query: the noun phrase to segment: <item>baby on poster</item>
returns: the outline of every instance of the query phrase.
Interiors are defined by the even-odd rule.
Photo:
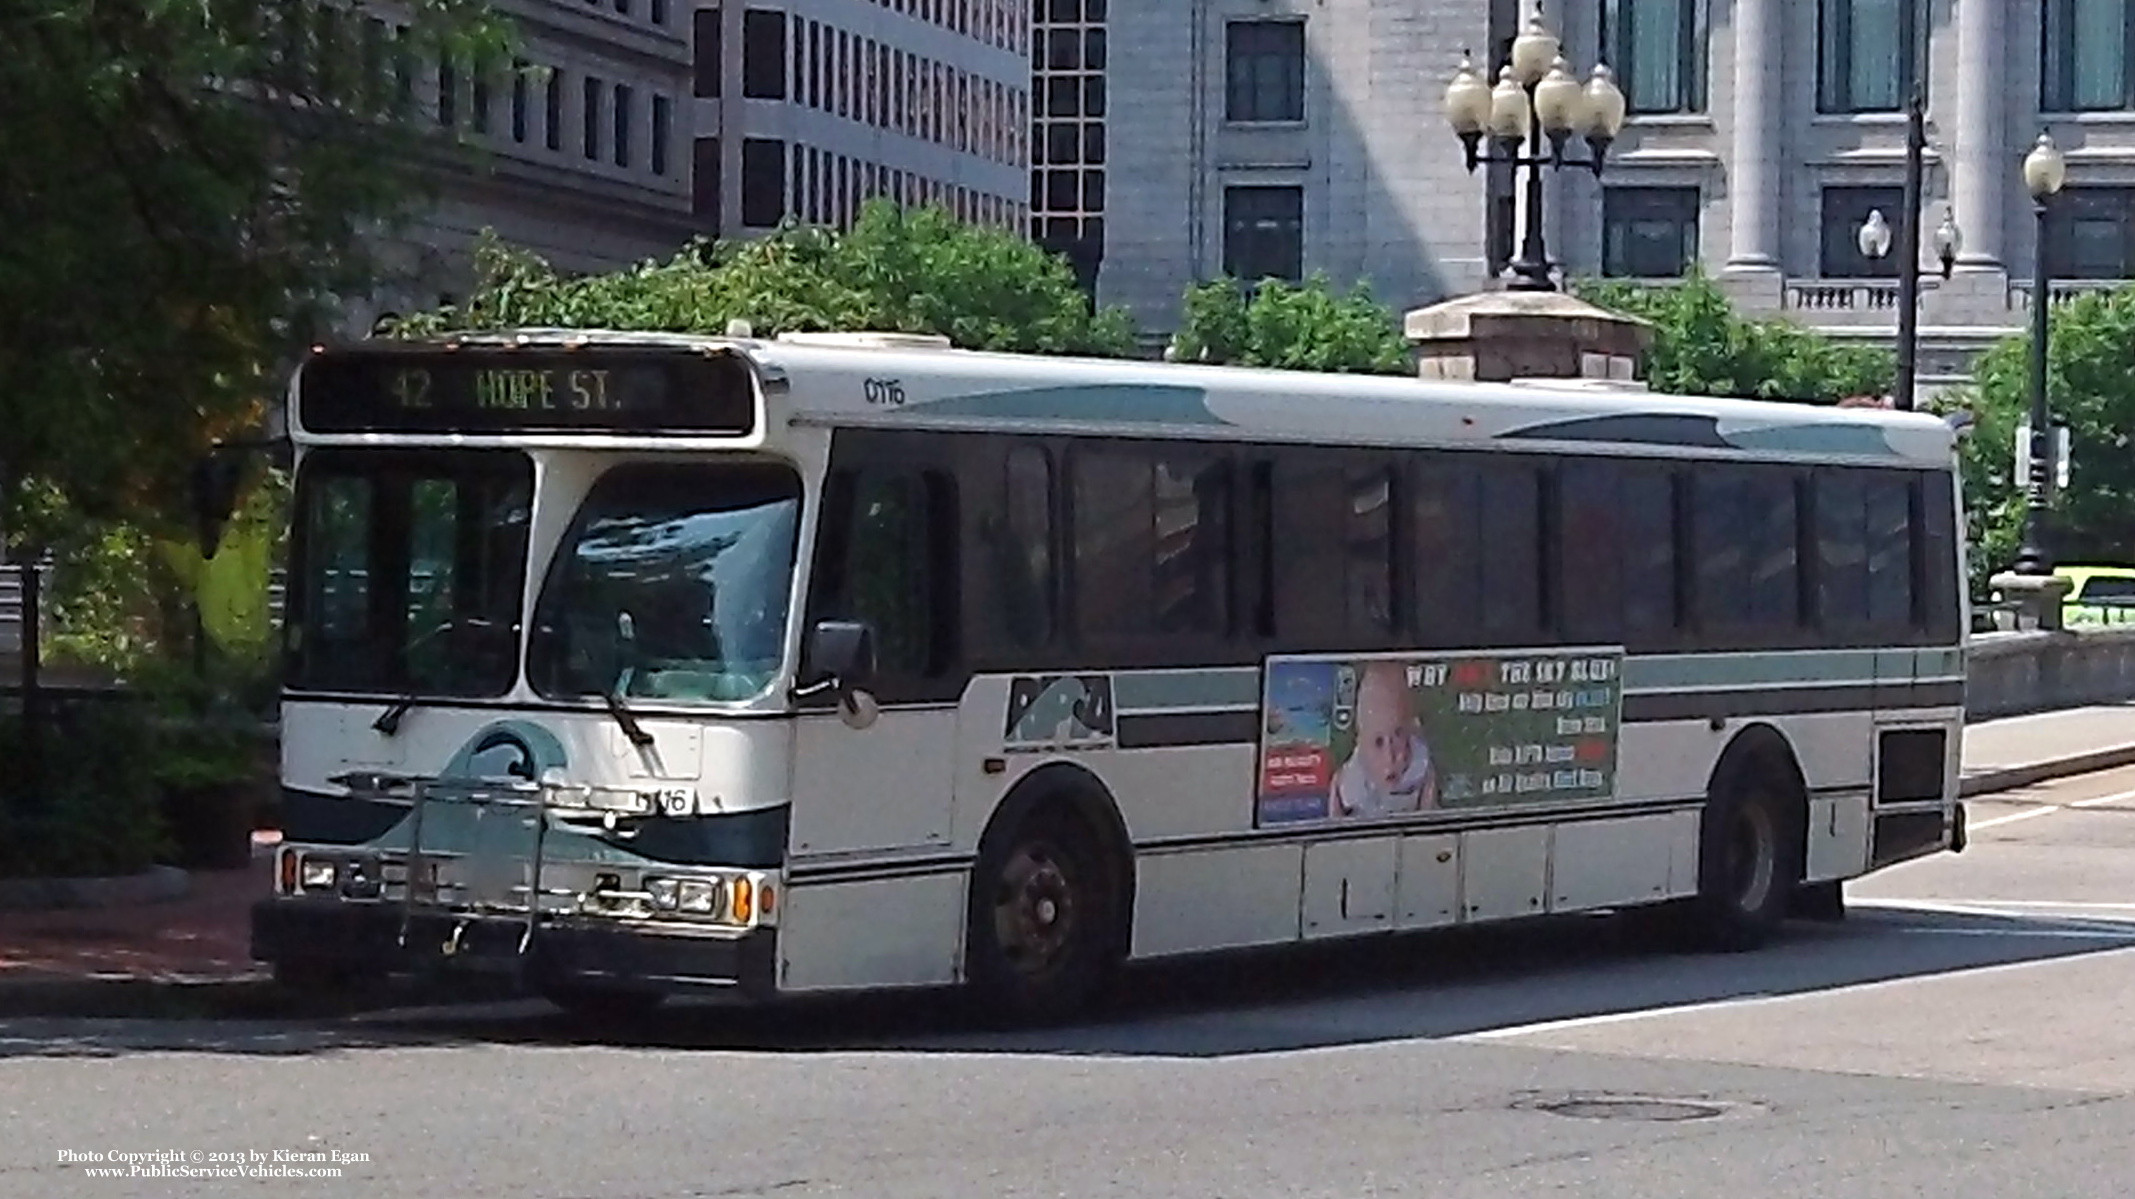
[[[1364,664],[1356,698],[1356,743],[1350,757],[1337,771],[1331,793],[1332,816],[1362,818],[1436,808],[1436,777],[1427,741],[1424,737],[1404,667],[1396,662],[1381,661]]]

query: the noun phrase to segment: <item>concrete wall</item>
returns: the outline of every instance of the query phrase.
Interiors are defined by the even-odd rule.
[[[1968,650],[1967,716],[1973,720],[2135,699],[2135,628],[2085,629],[2079,632],[2012,632],[1974,635]]]

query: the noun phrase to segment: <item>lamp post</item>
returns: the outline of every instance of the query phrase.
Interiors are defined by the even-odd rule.
[[[2048,370],[2049,308],[2047,256],[2047,221],[2051,203],[2066,181],[2066,160],[2049,134],[2042,134],[2023,162],[2023,179],[2034,204],[2036,228],[2032,306],[2031,410],[2027,451],[2029,471],[2026,490],[2026,515],[2022,543],[2013,569],[2017,575],[2044,576],[2052,573],[2052,558],[2047,546],[2049,446]]]
[[[1500,163],[1527,169],[1525,217],[1520,255],[1511,265],[1510,291],[1554,291],[1542,215],[1544,167],[1564,169],[1568,145],[1575,134],[1584,139],[1587,151],[1585,165],[1599,178],[1610,146],[1621,130],[1627,105],[1606,64],[1598,65],[1583,88],[1562,55],[1560,40],[1544,26],[1538,9],[1530,14],[1522,33],[1513,42],[1508,61],[1498,69],[1496,87],[1487,86],[1465,54],[1445,97],[1446,118],[1463,144],[1469,173],[1483,165]]]
[[[1917,233],[1899,240],[1881,210],[1872,210],[1857,234],[1857,246],[1865,258],[1879,262],[1891,253],[1895,239],[1909,243],[1901,247],[1897,267],[1899,280],[1897,354],[1897,370],[1892,404],[1899,410],[1911,410],[1915,405],[1919,337],[1918,326],[1920,283]],[[1933,243],[1944,281],[1952,277],[1963,235],[1949,212],[1933,234]],[[1909,213],[1901,211],[1899,217],[1914,231],[1920,220],[1916,209]],[[1917,188],[1908,184],[1908,195],[1917,195]]]

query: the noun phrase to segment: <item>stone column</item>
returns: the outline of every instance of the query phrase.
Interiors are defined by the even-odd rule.
[[[1956,0],[1959,63],[1956,72],[1957,107],[1954,134],[1954,165],[1951,192],[1955,218],[1964,239],[1958,262],[1958,270],[1997,271],[2004,268],[2007,198],[2018,183],[2015,160],[2006,153],[2007,132],[2005,122],[2011,81],[2004,39],[2008,32],[2008,0]],[[1939,224],[1940,216],[1932,216],[1923,227],[1931,230]]]
[[[1728,183],[1732,208],[1732,249],[1726,265],[1729,271],[1777,271],[1780,267],[1779,235],[1781,138],[1785,113],[1780,69],[1784,46],[1778,10],[1783,0],[1736,0],[1734,11],[1734,72],[1735,104],[1732,158]]]

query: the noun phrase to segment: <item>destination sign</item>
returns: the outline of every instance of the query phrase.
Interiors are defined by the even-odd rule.
[[[299,382],[299,423],[309,432],[610,433],[705,435],[742,435],[754,428],[754,400],[749,371],[737,357],[656,350],[496,350],[465,348],[447,351],[356,351],[318,356],[305,366]]]

